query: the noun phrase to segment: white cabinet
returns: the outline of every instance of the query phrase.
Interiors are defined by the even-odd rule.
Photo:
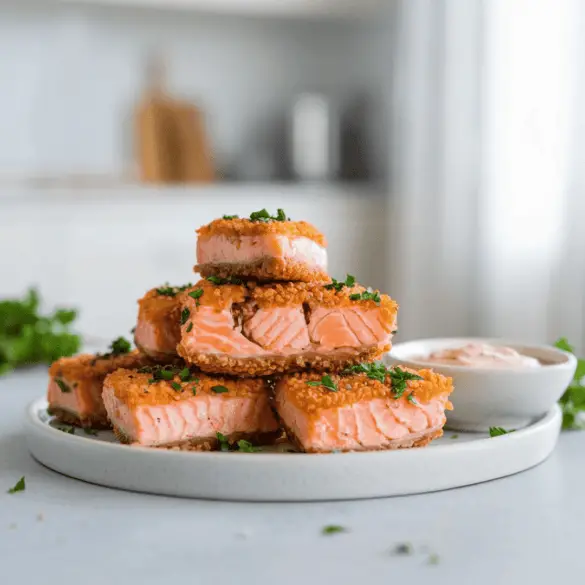
[[[372,16],[384,4],[384,0],[60,0],[66,4],[77,4],[104,5],[128,7],[150,7],[169,10],[174,9],[198,11],[219,14],[234,14],[243,15],[300,17],[307,18],[317,17],[322,18],[358,18]]]

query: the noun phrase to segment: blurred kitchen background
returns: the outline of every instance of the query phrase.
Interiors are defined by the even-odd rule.
[[[400,304],[399,340],[423,336],[483,334],[546,342],[565,335],[582,351],[585,347],[585,3],[578,0],[17,0],[0,4],[0,297],[20,296],[34,283],[47,304],[79,307],[78,329],[88,337],[109,339],[129,331],[135,320],[136,301],[147,289],[165,282],[180,284],[194,279],[195,228],[219,216],[282,207],[292,218],[313,221],[328,237],[331,274],[341,279],[347,273],[394,296]]]

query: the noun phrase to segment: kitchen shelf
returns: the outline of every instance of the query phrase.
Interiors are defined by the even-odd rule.
[[[61,4],[103,6],[133,8],[153,8],[165,10],[181,10],[214,14],[259,16],[272,17],[352,19],[372,18],[383,5],[385,0],[59,0]]]

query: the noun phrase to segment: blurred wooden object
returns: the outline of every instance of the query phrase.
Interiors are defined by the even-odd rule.
[[[141,181],[153,183],[177,183],[212,182],[215,177],[211,152],[201,111],[194,105],[171,98],[165,91],[163,62],[159,58],[151,60],[149,64],[147,91],[136,109],[136,132],[137,152]]]

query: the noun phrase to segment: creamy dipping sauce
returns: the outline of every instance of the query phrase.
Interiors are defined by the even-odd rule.
[[[535,358],[523,355],[510,347],[494,346],[487,344],[475,343],[471,343],[458,348],[452,348],[436,351],[423,358],[425,362],[448,365],[452,365],[485,368],[531,368],[540,367],[541,363]]]

